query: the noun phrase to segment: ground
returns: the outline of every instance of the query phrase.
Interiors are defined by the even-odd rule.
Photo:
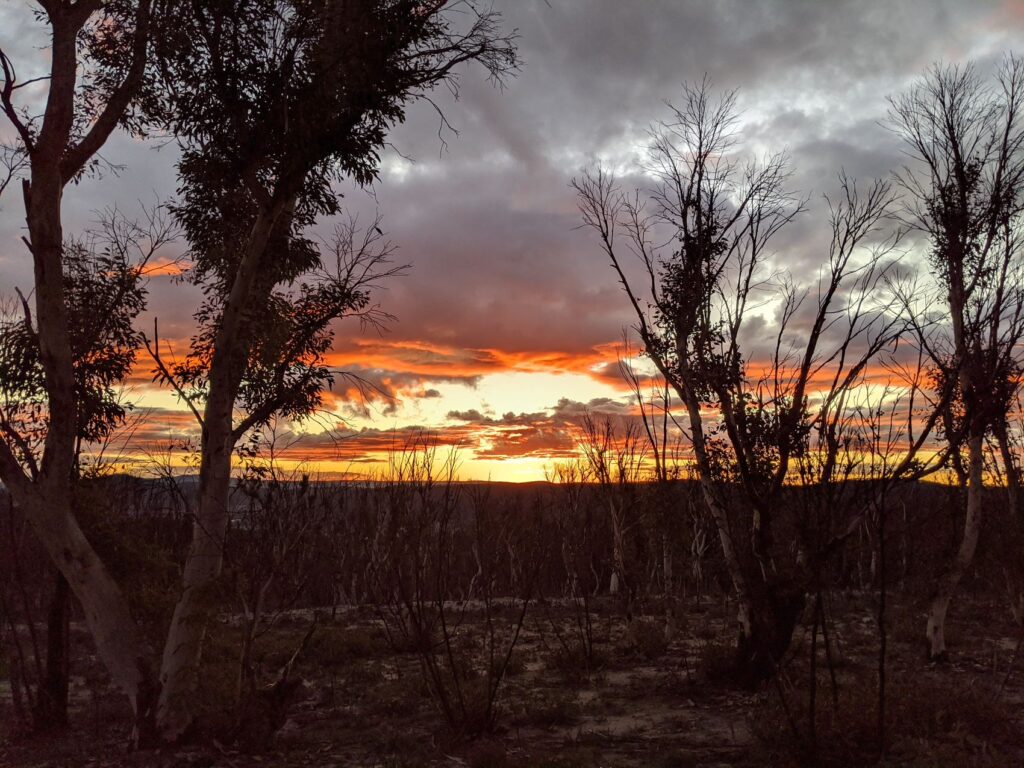
[[[680,607],[672,642],[663,642],[661,613],[653,613],[628,632],[617,601],[605,598],[596,604],[595,667],[589,674],[581,656],[565,649],[556,636],[572,641],[575,614],[568,605],[533,605],[500,693],[498,722],[492,732],[472,737],[456,734],[441,716],[422,678],[420,656],[387,643],[378,612],[368,607],[343,610],[323,620],[295,671],[304,681],[284,725],[265,746],[249,736],[217,740],[230,729],[222,714],[234,688],[234,625],[226,619],[210,639],[200,694],[205,709],[193,744],[158,752],[128,753],[128,724],[123,700],[107,687],[92,658],[77,660],[71,731],[47,735],[8,734],[0,745],[0,766],[387,766],[468,766],[472,768],[638,766],[854,765],[876,761],[878,635],[873,595],[849,594],[830,598],[833,687],[820,636],[816,718],[813,740],[808,718],[810,618],[797,630],[792,658],[774,682],[752,690],[736,683],[729,675],[732,607],[723,602]],[[1024,660],[1017,655],[1019,633],[1005,608],[976,599],[961,602],[952,614],[951,659],[946,665],[928,664],[923,653],[924,605],[897,600],[891,612],[887,672],[889,693],[884,765],[1024,765]],[[276,670],[290,656],[309,627],[308,612],[287,616],[260,643],[262,668]],[[483,615],[472,610],[458,630],[472,635]],[[511,610],[499,614],[511,622]]]

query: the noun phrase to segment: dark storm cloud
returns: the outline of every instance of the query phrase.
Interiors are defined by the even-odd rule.
[[[632,404],[626,404],[621,401],[606,397],[592,399],[586,403],[565,398],[561,398],[553,409],[554,418],[573,423],[577,423],[586,416],[615,417],[631,416],[635,410]]]
[[[648,124],[665,116],[663,101],[677,95],[680,83],[708,73],[721,88],[740,88],[744,135],[758,151],[788,149],[794,163],[793,189],[809,197],[809,210],[779,238],[777,260],[800,282],[813,280],[828,244],[822,194],[835,192],[840,169],[863,180],[885,175],[904,161],[898,141],[883,125],[887,94],[899,91],[935,59],[990,57],[1021,39],[1021,20],[1000,3],[920,2],[741,2],[708,3],[538,2],[498,3],[521,37],[524,70],[502,93],[489,87],[472,71],[464,76],[461,102],[440,101],[460,136],[447,135],[447,149],[439,155],[438,120],[429,110],[416,110],[394,137],[396,146],[416,161],[387,172],[375,193],[388,229],[414,267],[412,276],[393,285],[386,300],[398,309],[397,338],[431,338],[454,346],[583,350],[616,340],[632,319],[611,274],[588,233],[577,229],[578,217],[568,179],[596,160],[628,168],[640,166]]]
[[[393,415],[403,400],[431,399],[443,397],[439,390],[426,386],[430,383],[453,383],[473,387],[479,382],[479,376],[437,375],[425,376],[401,370],[386,370],[362,367],[357,365],[346,365],[343,371],[337,372],[332,385],[323,395],[325,406],[347,417],[369,417],[375,413],[383,415]]]
[[[896,3],[886,0],[726,0],[717,3],[603,0],[502,0],[494,4],[519,31],[523,70],[503,91],[489,86],[479,70],[465,70],[458,103],[442,92],[435,100],[459,135],[445,129],[428,103],[415,104],[392,138],[397,151],[387,156],[381,181],[372,193],[344,189],[350,207],[366,215],[378,208],[402,260],[414,264],[410,277],[394,280],[379,300],[400,319],[388,339],[426,342],[454,349],[523,351],[546,350],[578,355],[617,341],[632,317],[589,232],[580,230],[569,179],[598,160],[635,174],[642,164],[646,126],[666,116],[664,101],[674,99],[682,82],[708,75],[722,89],[739,88],[743,133],[755,151],[788,149],[794,164],[793,187],[810,199],[810,210],[777,240],[777,261],[801,283],[813,280],[828,242],[820,195],[835,189],[839,168],[864,179],[886,174],[902,161],[898,140],[882,126],[886,96],[901,89],[933,61],[978,58],[987,66],[1023,39],[1024,17],[1016,3],[919,0]],[[173,153],[121,136],[108,145],[104,156],[126,168],[119,176],[109,172],[69,190],[65,204],[71,228],[87,226],[93,209],[115,203],[130,212],[138,203],[174,193]],[[9,192],[0,209],[0,293],[31,283],[27,257],[20,243],[20,201]],[[44,58],[20,3],[0,8],[0,34],[28,77]],[[163,279],[153,284],[153,307],[167,333],[186,338],[195,294]],[[395,370],[381,389],[421,388],[437,374],[399,382]]]

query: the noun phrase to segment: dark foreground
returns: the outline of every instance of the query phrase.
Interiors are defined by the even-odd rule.
[[[666,644],[656,606],[628,632],[614,601],[606,597],[594,607],[594,649],[589,661],[574,643],[576,614],[565,605],[532,607],[501,688],[495,728],[475,736],[457,733],[446,723],[424,683],[419,653],[389,644],[375,611],[367,608],[344,610],[323,621],[293,670],[300,680],[283,725],[270,737],[265,730],[234,731],[233,744],[223,740],[231,725],[206,715],[191,744],[158,752],[128,753],[129,725],[124,701],[107,687],[93,658],[81,659],[73,683],[72,729],[46,736],[6,733],[0,743],[0,766],[444,766],[499,767],[839,765],[877,764],[877,677],[878,632],[872,595],[836,596],[831,601],[831,672],[819,634],[815,723],[810,728],[809,616],[798,632],[791,657],[775,680],[754,691],[730,679],[731,606],[681,606],[673,641]],[[1016,654],[1019,634],[1002,606],[964,598],[953,615],[951,661],[941,666],[926,663],[921,639],[923,606],[898,600],[889,636],[885,765],[956,766],[1024,765],[1024,660]],[[225,621],[209,643],[200,695],[210,713],[223,712],[234,691],[235,629]],[[286,662],[310,627],[309,614],[292,614],[259,640],[259,665],[272,670]],[[456,632],[471,637],[483,614],[470,610]],[[89,640],[76,630],[80,660]]]

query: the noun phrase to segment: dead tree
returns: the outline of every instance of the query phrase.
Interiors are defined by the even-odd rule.
[[[375,550],[369,567],[375,586],[378,609],[389,643],[418,654],[425,687],[452,731],[464,736],[474,736],[493,730],[499,716],[503,683],[522,632],[528,608],[533,599],[545,557],[536,518],[525,524],[510,506],[495,504],[488,491],[468,491],[457,482],[458,454],[454,448],[441,456],[429,435],[422,435],[391,454],[387,471],[378,478],[368,500],[375,506]],[[467,549],[473,549],[472,563],[479,566],[475,604],[456,598],[473,577]],[[469,621],[470,611],[480,610],[480,622]]]
[[[610,417],[599,418],[587,413],[582,419],[579,445],[585,465],[584,473],[597,485],[600,500],[607,507],[612,549],[611,573],[608,593],[620,596],[627,626],[632,631],[636,603],[640,590],[638,569],[627,554],[627,540],[642,523],[638,486],[644,475],[645,446],[637,426],[629,421],[619,430]]]
[[[937,581],[927,620],[928,653],[933,660],[946,658],[945,617],[953,594],[973,560],[982,524],[984,473],[984,446],[987,436],[1000,433],[1017,390],[1022,370],[1020,344],[1024,330],[1024,262],[1020,230],[1024,205],[1024,62],[1011,56],[1004,61],[991,84],[984,81],[973,66],[935,66],[908,92],[891,100],[890,119],[895,131],[904,139],[914,163],[897,176],[908,197],[903,216],[908,224],[926,237],[928,262],[935,282],[924,300],[943,307],[944,321],[919,334],[927,347],[938,386],[951,389],[945,420],[945,434],[967,488],[966,518],[958,550]],[[929,318],[927,305],[907,299],[913,316]],[[958,458],[965,447],[966,467]]]
[[[663,376],[653,377],[649,391],[645,391],[644,379],[630,361],[630,345],[627,338],[624,351],[619,360],[619,368],[635,399],[650,458],[653,462],[650,513],[655,524],[661,552],[662,595],[664,602],[664,631],[667,640],[671,641],[675,631],[675,590],[674,533],[679,527],[674,515],[675,496],[674,489],[677,482],[687,477],[688,473],[683,454],[683,445],[687,434],[672,409],[679,402],[671,396],[671,385]],[[703,556],[707,547],[699,541],[698,525],[693,525],[691,544],[691,566],[697,582],[697,597],[699,603]],[[698,523],[699,517],[690,514],[691,523]]]
[[[807,435],[859,381],[869,361],[895,343],[903,327],[888,302],[880,300],[888,258],[898,239],[880,232],[892,198],[888,184],[878,182],[862,193],[852,181],[841,177],[841,199],[830,205],[832,239],[810,311],[802,307],[813,293],[764,273],[770,240],[803,209],[803,202],[785,190],[791,170],[785,155],[771,155],[762,162],[741,163],[736,158],[735,95],[713,100],[707,82],[685,88],[683,106],[672,109],[672,119],[653,128],[652,169],[660,184],[645,197],[624,194],[610,175],[600,169],[574,182],[585,225],[595,231],[637,316],[637,330],[646,352],[683,404],[704,499],[713,517],[738,601],[738,663],[753,680],[769,674],[788,645],[805,596],[806,581],[798,562],[785,568],[773,535],[773,517],[795,458],[808,450]],[[743,351],[745,323],[767,291],[779,304],[773,356],[758,376]],[[790,326],[798,315],[806,322],[805,334],[796,334]],[[746,542],[735,538],[736,519],[743,520]],[[639,258],[641,276],[636,279],[628,255]],[[716,424],[705,424],[711,408]]]

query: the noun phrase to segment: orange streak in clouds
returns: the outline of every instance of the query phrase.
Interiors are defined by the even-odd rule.
[[[588,373],[595,366],[615,361],[615,343],[577,352],[550,350],[510,351],[493,348],[465,349],[437,344],[426,341],[402,341],[364,340],[360,339],[349,342],[349,348],[335,350],[328,355],[327,364],[341,369],[354,366],[413,374],[429,377],[472,377],[504,372]]]
[[[184,273],[191,265],[179,258],[180,259],[156,259],[149,261],[142,270],[142,274],[147,277],[171,276],[176,277]]]

